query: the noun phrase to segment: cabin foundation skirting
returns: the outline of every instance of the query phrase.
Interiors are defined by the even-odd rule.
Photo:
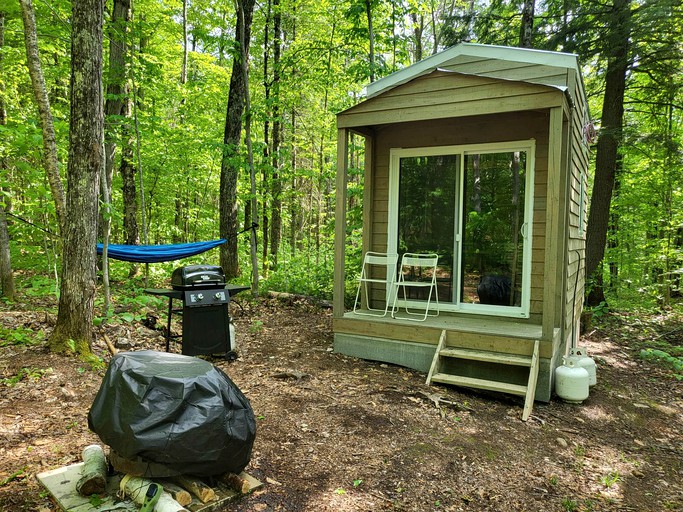
[[[426,374],[429,370],[433,360],[436,346],[431,344],[391,340],[391,339],[363,336],[353,334],[335,333],[334,338],[334,350],[338,353],[367,360],[389,363],[413,369]],[[452,364],[451,372],[466,376],[475,376],[479,378],[486,378],[490,375],[500,376],[500,365],[470,360],[461,360]],[[535,400],[543,402],[549,402],[552,394],[554,365],[551,359],[541,357],[535,395]],[[520,368],[518,372],[507,368],[508,378],[511,383],[523,383],[528,376],[528,369]]]

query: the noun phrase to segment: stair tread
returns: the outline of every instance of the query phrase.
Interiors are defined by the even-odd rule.
[[[522,396],[525,396],[527,392],[527,386],[476,378],[462,376],[442,373],[437,373],[432,376],[432,382],[439,382],[441,383],[486,390],[495,391]]]
[[[503,364],[531,367],[532,357],[528,356],[516,354],[509,354],[471,349],[461,348],[449,347],[441,350],[439,355],[447,357]]]

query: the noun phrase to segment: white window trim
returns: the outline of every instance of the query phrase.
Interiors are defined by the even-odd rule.
[[[530,311],[531,278],[533,232],[534,181],[535,171],[535,139],[497,143],[409,148],[390,148],[389,177],[388,223],[387,252],[397,252],[398,238],[398,208],[400,159],[406,157],[448,155],[460,155],[459,180],[456,193],[458,194],[456,217],[457,228],[455,235],[456,252],[454,250],[454,273],[461,274],[461,249],[463,225],[462,212],[463,197],[464,163],[466,154],[480,154],[510,151],[525,151],[527,156],[527,164],[525,184],[525,202],[524,209],[526,222],[520,227],[524,241],[522,268],[521,306],[515,307],[460,303],[460,286],[456,286],[456,303],[440,302],[439,309],[445,312],[460,312],[472,314],[521,318],[528,318]],[[418,308],[420,302],[398,301],[400,306],[413,305]]]

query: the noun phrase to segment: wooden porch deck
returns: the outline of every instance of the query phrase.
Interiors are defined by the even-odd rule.
[[[348,312],[341,318],[333,319],[333,330],[335,334],[343,334],[374,338],[382,338],[398,341],[437,345],[442,329],[447,331],[446,345],[512,354],[528,354],[536,339],[541,342],[540,357],[549,358],[554,354],[555,345],[559,340],[559,329],[556,329],[552,340],[542,340],[542,325],[497,317],[476,317],[469,315],[455,315],[442,312],[438,317],[429,317],[422,322],[393,318],[389,315],[382,317],[363,316]]]
[[[444,348],[462,349],[470,353],[474,352],[490,354],[491,359],[468,356],[469,361],[462,361],[448,371],[455,372],[462,371],[465,375],[478,378],[487,378],[505,372],[504,380],[511,384],[525,384],[529,370],[521,371],[508,367],[503,371],[494,360],[503,360],[508,365],[517,356],[529,358],[538,339],[538,355],[540,359],[540,371],[536,394],[538,400],[549,401],[551,392],[552,374],[558,355],[560,340],[560,329],[555,329],[553,339],[542,339],[542,326],[498,317],[488,318],[442,313],[437,317],[430,317],[422,323],[398,318],[362,316],[350,312],[333,320],[335,351],[359,358],[390,363],[408,367],[425,373],[429,371],[443,330],[445,333]]]

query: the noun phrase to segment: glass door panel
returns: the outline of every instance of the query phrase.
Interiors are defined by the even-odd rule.
[[[465,154],[464,162],[462,222],[462,249],[461,276],[459,287],[461,304],[481,304],[497,306],[519,307],[522,302],[522,279],[524,239],[522,235],[525,225],[525,181],[527,170],[527,152],[515,151],[498,153]]]
[[[397,251],[400,257],[405,252],[420,253],[435,253],[440,256],[437,271],[437,283],[439,303],[455,302],[456,288],[454,284],[454,264],[457,191],[460,166],[460,155],[432,155],[424,156],[401,157],[399,165],[398,209],[398,230]],[[412,300],[422,300],[427,297],[406,297]],[[426,279],[432,276],[418,276]]]

